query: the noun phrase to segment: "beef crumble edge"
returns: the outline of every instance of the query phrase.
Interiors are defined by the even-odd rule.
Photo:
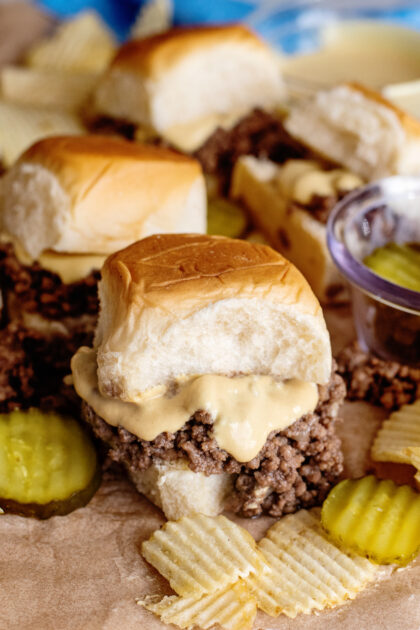
[[[82,324],[69,335],[56,334],[48,337],[37,331],[25,327],[15,322],[0,330],[0,413],[6,413],[18,409],[27,409],[31,407],[37,407],[45,411],[56,411],[80,416],[80,400],[73,388],[63,382],[64,377],[70,373],[70,358],[81,345],[90,345],[93,340],[93,332],[90,326],[86,327]]]
[[[358,400],[381,406],[388,410],[395,410],[406,404],[410,404],[420,397],[420,368],[411,367],[398,362],[381,359],[363,350],[356,340],[345,347],[336,358],[337,362],[337,370],[347,384],[347,399],[352,400]]]
[[[100,272],[95,270],[79,281],[67,284],[63,283],[59,275],[45,269],[40,264],[36,262],[31,265],[24,265],[17,259],[12,243],[0,243],[0,284],[6,298],[4,302],[7,306],[7,293],[11,292],[14,298],[25,312],[38,314],[47,320],[57,320],[85,315],[97,315],[99,308],[97,289],[97,285],[100,278]]]
[[[218,446],[212,434],[212,419],[207,412],[197,411],[177,433],[161,433],[152,441],[143,441],[122,427],[112,427],[96,414],[85,401],[82,405],[82,415],[93,431],[109,448],[108,456],[121,464],[129,471],[136,472],[149,468],[154,461],[174,462],[181,459],[187,462],[190,469],[207,475],[229,473],[235,476],[231,508],[245,517],[255,517],[264,513],[277,517],[322,503],[329,490],[338,480],[343,468],[343,461],[340,442],[334,431],[338,409],[345,396],[345,388],[342,378],[334,372],[327,386],[319,386],[319,402],[314,412],[304,416],[282,431],[271,431],[264,446],[257,456],[249,462],[240,463]]]

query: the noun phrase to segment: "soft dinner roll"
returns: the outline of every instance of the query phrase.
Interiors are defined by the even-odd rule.
[[[368,181],[382,177],[399,174],[407,175],[420,174],[420,122],[393,105],[376,92],[356,84],[338,86],[326,91],[320,91],[311,99],[301,101],[294,106],[284,124],[289,133],[320,154],[348,168]]]
[[[273,51],[244,25],[224,25],[172,29],[164,33],[123,45],[99,84],[94,97],[93,108],[97,114],[128,121],[153,130],[179,148],[193,152],[220,125],[229,126],[255,107],[271,109],[277,105],[283,94],[283,85],[277,59]]]
[[[135,401],[147,390],[160,386],[170,386],[180,376],[203,374],[267,374],[279,379],[293,378],[320,383],[328,381],[331,370],[331,355],[328,335],[320,306],[306,281],[293,265],[269,247],[231,239],[198,235],[158,235],[140,241],[108,258],[104,265],[99,290],[101,308],[96,338],[99,388],[102,394],[114,396],[126,401]]]
[[[146,471],[129,471],[129,476],[139,492],[143,494],[164,512],[167,519],[176,520],[187,514],[194,512],[210,515],[217,515],[222,511],[227,497],[232,490],[232,475],[225,473],[207,476],[203,473],[190,470],[184,460],[171,463],[160,461],[153,463]]]
[[[137,487],[172,519],[195,512],[215,514],[227,507],[248,517],[266,513],[276,516],[321,502],[342,470],[342,458],[334,424],[344,393],[343,380],[332,371],[331,348],[321,308],[305,279],[292,264],[268,246],[217,236],[181,234],[150,236],[109,257],[103,268],[99,291],[101,306],[94,348],[80,347],[71,360],[74,388],[82,400],[82,416],[108,448],[110,458],[122,464]]]
[[[97,136],[55,137],[40,141],[27,150],[3,178],[2,193],[2,227],[33,260],[47,250],[76,254],[108,254],[141,238],[157,232],[180,232],[187,231],[206,232],[206,198],[204,181],[199,162],[163,148],[136,144],[120,139]]]

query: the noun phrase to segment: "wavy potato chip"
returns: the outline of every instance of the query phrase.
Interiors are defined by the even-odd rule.
[[[170,28],[172,24],[173,14],[173,3],[169,0],[148,0],[141,8],[137,17],[131,29],[130,36],[133,39],[142,39],[149,36],[163,32]]]
[[[420,399],[412,404],[403,406],[397,411],[391,414],[389,418],[385,420],[377,434],[373,443],[371,451],[372,459],[376,461],[386,461],[411,464],[411,456],[407,449],[415,447],[420,447]]]
[[[380,481],[373,476],[368,476],[357,480],[344,480],[334,487],[323,504],[321,516],[323,525],[333,540],[347,548],[383,564],[407,564],[420,549],[420,494],[408,486],[398,486],[390,480]]]
[[[51,38],[42,40],[29,51],[26,57],[26,63],[33,67],[96,73],[102,72],[108,65],[116,51],[116,43],[112,34],[100,17],[94,11],[85,11],[78,14],[75,18],[62,23]]]
[[[247,583],[256,597],[258,607],[271,616],[277,616],[282,613],[293,618],[300,613],[308,614],[314,610],[320,610],[341,604],[348,599],[354,598],[368,583],[374,579],[378,571],[378,566],[361,557],[347,554],[338,549],[328,538],[321,525],[319,508],[310,511],[302,510],[295,514],[286,516],[272,526],[258,545],[269,565],[269,572],[247,578]]]
[[[6,167],[10,166],[21,153],[38,140],[45,137],[55,135],[76,135],[83,134],[85,130],[78,118],[69,112],[65,112],[9,103],[4,101],[0,101],[0,159]]]
[[[142,544],[142,555],[151,564],[167,579],[176,593],[183,596],[198,598],[202,595],[214,592],[252,573],[261,571],[264,567],[264,561],[261,554],[257,551],[256,544],[252,536],[245,530],[223,516],[211,517],[199,514],[181,518],[175,522],[168,522]]]
[[[146,600],[137,602],[148,610],[159,616],[164,623],[174,624],[182,628],[191,628],[196,625],[205,630],[216,624],[227,630],[251,630],[257,611],[256,600],[250,593],[248,588],[244,582],[240,580],[233,585],[228,585],[223,589],[203,596],[199,599],[191,597],[168,596],[156,603],[150,602]]]
[[[29,68],[21,66],[7,66],[1,69],[0,80],[1,97],[8,101],[43,107],[50,107],[65,110],[76,111],[80,109],[92,92],[98,79],[98,75],[90,73],[64,73],[60,71],[47,69]]]
[[[411,447],[406,449],[406,454],[409,459],[411,464],[415,467],[417,471],[414,478],[417,486],[420,490],[420,447]]]

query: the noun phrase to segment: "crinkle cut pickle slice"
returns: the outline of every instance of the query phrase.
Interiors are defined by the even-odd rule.
[[[380,564],[406,564],[420,551],[420,494],[407,485],[398,486],[390,480],[380,481],[371,475],[357,480],[344,480],[332,489],[322,507],[321,518],[322,524],[334,542],[358,553]]]
[[[88,502],[100,485],[100,469],[98,457],[93,443],[86,431],[75,419],[61,416],[55,413],[44,413],[36,409],[25,411],[16,410],[10,413],[0,415],[0,506],[4,511],[41,518],[47,518],[54,515],[64,515]]]

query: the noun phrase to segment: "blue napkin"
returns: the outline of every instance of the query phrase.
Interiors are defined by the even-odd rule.
[[[222,22],[243,21],[247,23],[274,45],[290,53],[310,49],[316,46],[320,26],[343,15],[352,18],[378,19],[397,23],[420,30],[420,6],[418,1],[390,2],[386,0],[365,2],[331,0],[323,3],[317,1],[297,2],[281,0],[277,2],[270,0],[173,0],[175,24],[192,24]],[[121,41],[125,39],[133,22],[141,7],[148,0],[72,0],[37,0],[39,4],[60,18],[69,17],[86,8],[95,9],[110,26]]]

